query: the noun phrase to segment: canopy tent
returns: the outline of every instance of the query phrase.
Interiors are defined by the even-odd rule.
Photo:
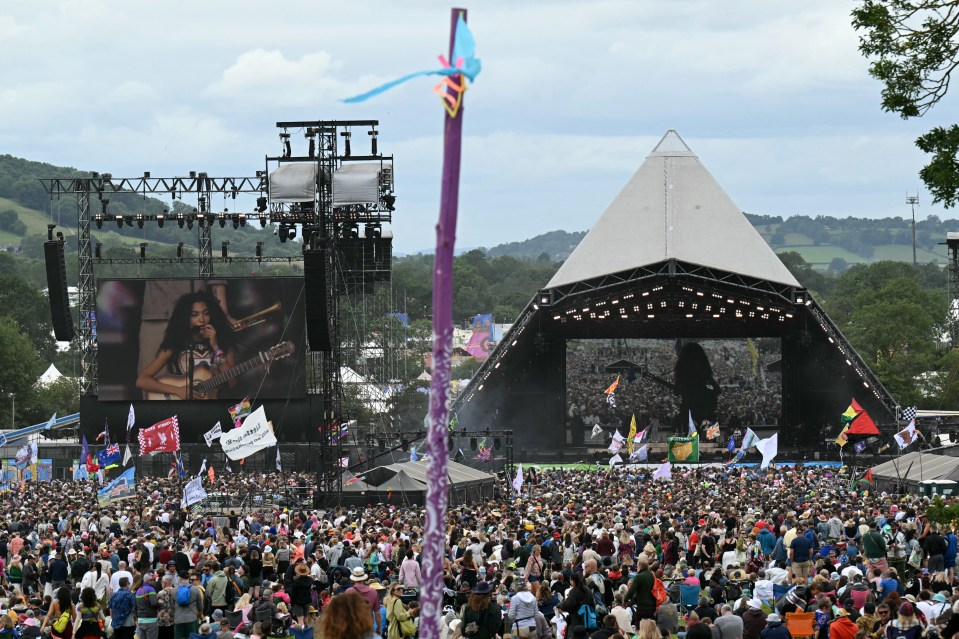
[[[364,479],[367,484],[373,486],[368,494],[375,501],[424,504],[427,482],[427,460],[422,459],[414,462],[408,461],[375,468],[364,474]],[[448,475],[450,483],[450,501],[454,504],[470,503],[492,498],[496,479],[493,475],[477,470],[451,460],[448,464]]]
[[[38,386],[48,386],[63,377],[63,376],[54,364],[50,364],[50,365],[37,381]]]
[[[899,457],[883,463],[872,469],[876,491],[882,491],[898,493],[918,493],[920,481],[942,479],[959,480],[959,458],[950,456],[917,451],[904,454]]]
[[[608,364],[604,368],[604,372],[611,373],[622,373],[632,371],[638,371],[640,367],[632,362],[624,359],[620,359],[612,363]]]

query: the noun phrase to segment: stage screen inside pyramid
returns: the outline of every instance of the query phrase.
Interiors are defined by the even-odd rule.
[[[658,442],[672,435],[688,435],[691,412],[700,437],[706,439],[708,426],[718,423],[723,444],[735,430],[751,426],[774,426],[782,423],[782,351],[780,338],[567,340],[567,418],[571,429],[584,428],[584,441],[591,442],[590,433],[596,423],[608,431],[615,427],[626,437],[632,416],[636,415],[638,431],[652,425],[651,433]]]

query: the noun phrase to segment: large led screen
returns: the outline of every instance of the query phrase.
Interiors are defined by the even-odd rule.
[[[571,340],[567,342],[567,414],[571,428],[583,428],[588,441],[593,424],[628,429],[632,416],[636,416],[639,430],[651,425],[651,432],[659,441],[670,435],[686,435],[689,431],[690,412],[701,433],[705,433],[704,423],[718,423],[728,433],[727,427],[778,425],[782,419],[782,380],[781,341],[777,338],[752,339],[671,339]]]
[[[296,278],[266,278],[260,279],[162,280],[99,280],[97,294],[97,334],[100,401],[167,400],[262,399],[303,397],[306,391],[305,370],[304,280]]]

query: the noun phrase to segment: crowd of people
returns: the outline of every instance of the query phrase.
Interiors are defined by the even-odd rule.
[[[442,628],[445,638],[591,638],[787,639],[799,619],[817,639],[917,639],[920,635],[952,637],[959,628],[959,594],[954,594],[957,539],[926,497],[877,494],[862,482],[855,493],[845,469],[787,466],[765,469],[706,465],[674,471],[670,481],[652,481],[650,469],[635,467],[590,470],[542,469],[518,496],[452,508],[448,512]],[[265,506],[223,513],[179,509],[183,482],[174,478],[140,478],[137,497],[99,506],[91,482],[42,483],[0,494],[5,521],[0,527],[0,634],[9,639],[112,637],[150,639],[253,639],[295,637],[405,639],[418,633],[424,509],[387,503],[317,512],[305,504],[285,508]],[[217,489],[270,488],[309,483],[306,474],[240,474],[223,478]]]
[[[567,391],[570,398],[567,412],[569,428],[582,429],[587,439],[594,423],[609,429],[628,427],[633,414],[642,425],[652,425],[651,435],[659,441],[672,434],[686,435],[686,416],[680,414],[681,397],[672,387],[677,356],[676,342],[670,340],[621,340],[617,345],[598,341],[570,342],[567,351]],[[725,426],[774,425],[781,421],[781,374],[776,366],[768,366],[781,358],[777,350],[768,348],[762,339],[751,344],[745,340],[706,340],[700,342],[708,357],[714,377],[721,384],[716,419]],[[605,367],[622,360],[636,364],[635,370],[624,369],[615,373],[605,371]],[[618,373],[621,380],[615,391],[614,406],[603,392],[616,378]]]

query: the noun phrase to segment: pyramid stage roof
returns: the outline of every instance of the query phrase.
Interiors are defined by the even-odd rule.
[[[803,288],[676,132],[668,131],[549,282],[531,300],[452,406],[465,429],[514,428],[516,447],[541,446],[544,441],[557,442],[557,446],[582,444],[582,435],[567,427],[566,359],[567,340],[659,338],[780,338],[783,364],[781,442],[820,447],[824,439],[821,427],[834,424],[853,396],[866,406],[881,429],[894,429],[897,404],[812,296]]]

